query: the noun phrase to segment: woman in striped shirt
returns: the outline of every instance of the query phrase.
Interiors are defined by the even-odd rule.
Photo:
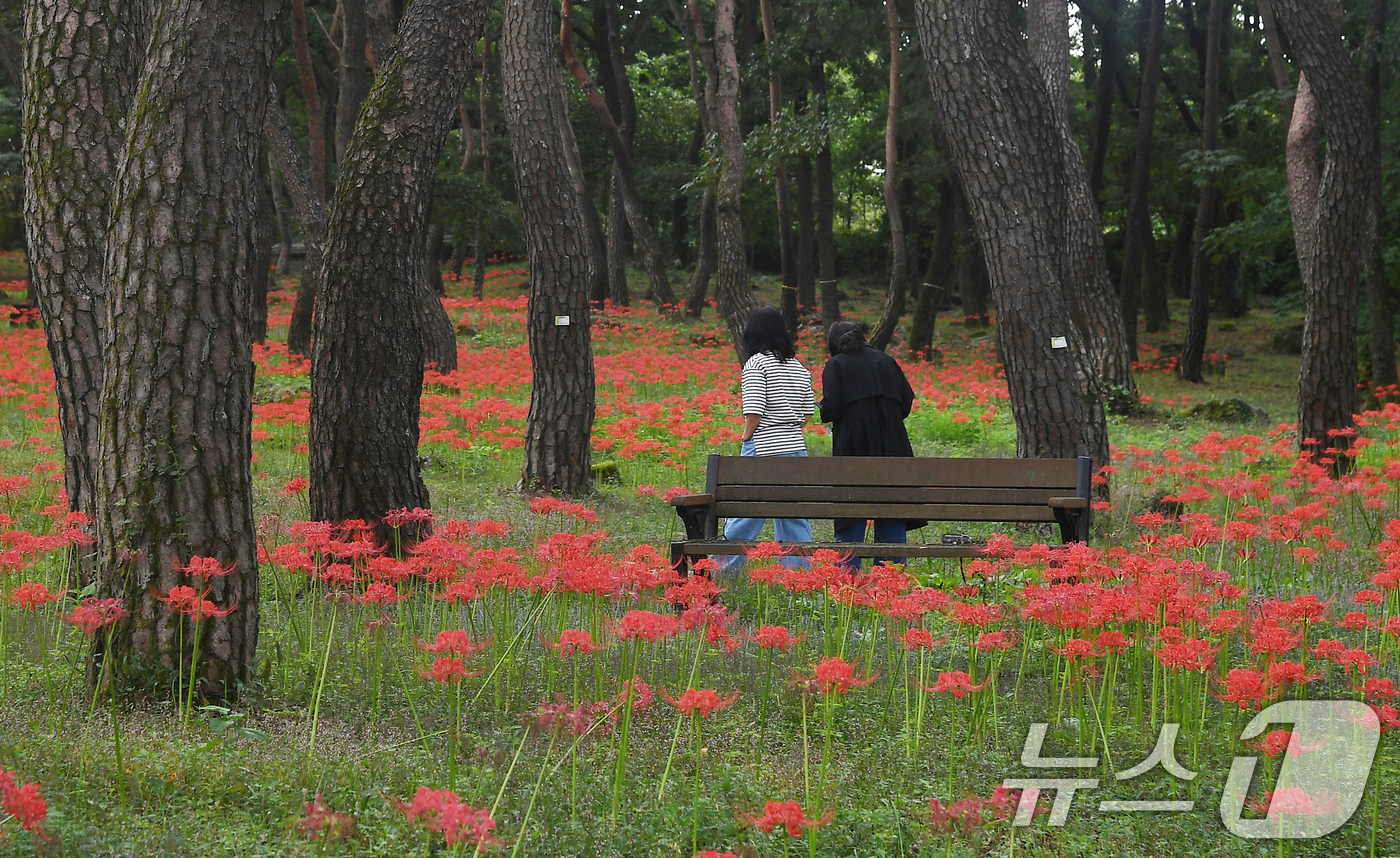
[[[742,456],[807,456],[803,428],[816,411],[810,373],[795,357],[795,346],[778,309],[760,306],[750,317],[742,333],[745,350],[750,356],[741,370],[742,404],[745,421],[741,451]],[[812,538],[810,521],[805,519],[775,519],[775,536],[779,542],[810,542]],[[730,540],[752,540],[757,538],[767,520],[754,518],[731,518],[726,521],[724,536]],[[744,561],[744,557],[716,556],[720,578],[736,576]],[[796,566],[802,562],[800,558],[785,558],[785,563]]]

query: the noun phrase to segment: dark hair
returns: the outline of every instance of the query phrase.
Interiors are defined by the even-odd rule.
[[[763,352],[769,353],[782,362],[795,357],[795,345],[779,310],[769,306],[762,306],[755,310],[746,322],[742,337],[745,352],[751,356]]]
[[[827,341],[829,354],[834,356],[839,353],[853,354],[859,352],[866,342],[862,330],[857,323],[849,321],[834,322],[828,330]]]

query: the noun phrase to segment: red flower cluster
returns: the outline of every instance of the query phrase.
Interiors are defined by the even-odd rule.
[[[834,817],[835,808],[830,809],[819,818],[810,818],[806,816],[800,803],[793,801],[786,802],[766,801],[762,814],[745,813],[741,811],[737,815],[741,825],[755,827],[766,833],[770,833],[776,828],[785,828],[790,837],[800,837],[804,829],[826,826]]]
[[[663,688],[661,692],[665,699],[683,713],[692,715],[699,714],[702,718],[706,717],[714,711],[726,709],[733,705],[739,695],[738,690],[727,697],[723,697],[716,691],[712,689],[688,689],[678,698],[674,698]]]
[[[474,809],[460,801],[457,794],[449,790],[433,790],[427,787],[419,787],[411,803],[399,805],[410,821],[420,821],[430,830],[444,834],[447,845],[452,846],[460,843],[486,846],[502,842],[490,832],[498,825],[487,809]]]
[[[47,817],[48,808],[47,804],[37,783],[20,784],[13,773],[0,768],[0,808],[4,814],[17,820],[23,829],[45,840],[49,839],[41,824]]]

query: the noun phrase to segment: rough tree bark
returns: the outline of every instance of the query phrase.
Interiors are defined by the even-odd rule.
[[[666,273],[664,254],[661,245],[646,218],[640,195],[635,183],[635,171],[629,144],[589,73],[578,59],[572,47],[572,0],[564,0],[561,21],[560,39],[566,61],[600,123],[614,159],[613,181],[620,197],[636,242],[641,250],[653,298],[660,312],[667,313],[677,304]]]
[[[310,497],[312,516],[322,520],[362,519],[379,525],[381,539],[390,536],[381,521],[390,509],[429,506],[417,459],[424,352],[420,329],[425,305],[424,246],[433,175],[469,71],[470,54],[483,29],[487,0],[416,0],[404,17],[395,45],[366,101],[346,153],[329,218],[323,276],[314,327],[310,440]],[[410,524],[401,535],[411,543],[420,533]]]
[[[702,65],[700,55],[702,47],[700,40],[705,38],[703,28],[677,5],[673,0],[669,0],[673,16],[684,37],[687,48],[691,91],[697,107],[699,137],[707,141],[716,126],[714,110],[718,82],[717,71],[714,67],[712,43],[706,40],[703,45],[706,59]],[[696,270],[687,288],[686,316],[700,319],[704,308],[711,278],[716,266],[715,225],[716,210],[714,189],[706,184],[702,194],[696,249]],[[698,167],[700,154],[697,150],[694,164]]]
[[[1101,201],[1106,163],[1112,125],[1114,99],[1113,90],[1119,76],[1122,59],[1120,24],[1124,7],[1123,0],[1099,0],[1099,2],[1081,3],[1081,7],[1094,24],[1099,36],[1097,73],[1094,83],[1092,130],[1090,141],[1090,154],[1086,177],[1090,195],[1097,210],[1101,209]],[[1057,0],[1051,0],[1057,7],[1065,5]],[[1068,54],[1068,44],[1066,40],[1066,58]]]
[[[279,249],[275,267],[276,273],[280,276],[286,276],[290,271],[292,243],[293,239],[289,214],[285,202],[285,193],[280,171],[277,167],[274,159],[270,155],[268,161],[271,199],[273,203]]]
[[[510,136],[530,270],[528,331],[533,383],[527,425],[521,488],[528,492],[586,494],[591,484],[590,440],[595,401],[595,381],[590,334],[589,286],[604,261],[590,241],[583,208],[587,203],[582,185],[569,163],[569,149],[576,147],[568,123],[563,81],[557,62],[551,25],[554,15],[551,0],[505,0],[502,30],[502,71],[505,115]]]
[[[1061,274],[1075,322],[1083,331],[1096,375],[1103,391],[1136,400],[1136,388],[1132,373],[1132,357],[1122,312],[1108,269],[1096,190],[1070,126],[1068,97],[1070,64],[1069,16],[1066,0],[1032,0],[1029,7],[1028,27],[1031,58],[1039,70],[1049,96],[1049,108],[1057,128],[1062,149],[1064,230],[1065,244],[1061,257]]]
[[[950,172],[939,182],[934,244],[929,263],[928,277],[918,287],[918,295],[910,326],[910,334],[906,344],[907,353],[917,360],[932,360],[937,313],[941,309],[956,267],[955,216],[961,190],[954,175]],[[946,151],[946,143],[941,147]]]
[[[714,129],[719,142],[721,167],[716,193],[716,288],[719,310],[729,328],[736,353],[742,363],[747,357],[742,342],[743,327],[757,304],[749,285],[741,212],[741,196],[745,166],[744,143],[739,120],[739,96],[741,80],[734,39],[735,0],[716,0],[713,40],[707,38],[696,0],[689,0],[690,16],[707,65],[715,69],[716,95],[713,104]]]
[[[120,598],[133,613],[116,627],[109,656],[119,672],[136,681],[193,670],[205,695],[230,698],[252,677],[258,630],[259,581],[252,502],[251,431],[250,263],[253,258],[261,138],[270,71],[280,32],[281,0],[229,4],[197,0],[166,0],[155,15],[135,88],[142,95],[128,116],[121,170],[112,191],[106,258],[108,340],[101,397],[96,517],[98,544],[96,595]],[[171,611],[157,596],[192,581],[181,569],[195,555],[214,558],[234,571],[199,585],[209,599],[233,612],[202,620],[199,665],[188,665],[194,642],[188,616]]]
[[[1206,241],[1215,228],[1220,206],[1221,192],[1216,178],[1213,174],[1202,187],[1195,225],[1192,255],[1190,304],[1185,342],[1178,364],[1178,377],[1185,381],[1203,383],[1203,359],[1208,330],[1211,280],[1214,266],[1210,259]],[[1226,8],[1234,6],[1232,0],[1210,0],[1202,118],[1202,150],[1208,154],[1218,147],[1220,128],[1220,79],[1222,59],[1222,37]]]
[[[103,352],[106,340],[105,238],[111,211],[111,198],[124,139],[124,118],[134,87],[139,57],[133,44],[130,4],[112,0],[25,3],[23,164],[30,281],[38,300],[54,373],[65,459],[65,482],[70,510],[93,516]]]
[[[1137,324],[1145,258],[1144,245],[1152,240],[1149,204],[1151,169],[1151,153],[1155,126],[1156,108],[1162,71],[1161,56],[1165,15],[1165,0],[1147,0],[1149,18],[1146,38],[1139,60],[1142,76],[1139,100],[1138,130],[1130,184],[1120,289],[1125,329],[1131,358],[1137,360]]]
[[[268,188],[260,176],[254,187],[256,200],[254,227],[252,235],[252,256],[249,263],[250,293],[250,307],[249,336],[254,343],[262,343],[266,341],[267,321],[267,303],[271,280],[271,246],[275,223],[275,213]]]
[[[1018,10],[1014,0],[969,0],[953,3],[919,0],[915,3],[920,39],[926,53],[932,99],[967,196],[985,252],[998,311],[998,332],[1018,434],[1017,449],[1020,457],[1068,457],[1088,454],[1098,463],[1108,462],[1108,439],[1101,394],[1082,337],[1071,316],[1058,258],[1063,242],[1063,144],[1043,80],[1031,62],[1014,15]]]
[[[275,98],[271,96],[264,122],[264,130],[271,156],[276,162],[301,225],[306,247],[306,254],[288,332],[287,344],[289,353],[306,356],[311,354],[311,325],[314,305],[320,279],[326,230],[325,206],[314,185],[314,176],[309,173],[285,113]]]
[[[780,154],[774,161],[774,182],[780,255],[780,310],[790,332],[796,332],[798,323],[798,293],[791,204],[786,159]],[[768,70],[770,127],[776,131],[782,115],[782,96],[778,36],[773,11],[774,0],[759,0],[760,12]]]
[[[1308,0],[1274,0],[1274,11],[1306,81],[1311,114],[1326,135],[1326,150],[1313,192],[1304,186],[1312,177],[1295,174],[1295,167],[1318,163],[1315,147],[1295,147],[1292,132],[1289,144],[1290,199],[1293,206],[1295,234],[1307,305],[1299,386],[1299,438],[1303,449],[1342,472],[1351,464],[1349,436],[1330,434],[1351,429],[1357,405],[1357,318],[1364,277],[1365,256],[1351,252],[1354,247],[1369,248],[1375,234],[1381,178],[1377,138],[1364,87],[1341,36],[1340,6]],[[1301,79],[1294,113],[1305,98]]]
[[[881,316],[870,338],[870,344],[883,351],[888,347],[904,310],[909,280],[904,218],[897,193],[899,156],[898,151],[900,40],[898,17],[894,0],[886,0],[886,17],[888,44],[890,52],[886,126],[884,138],[885,150],[885,167],[883,179],[883,195],[890,232],[890,279],[886,303]]]

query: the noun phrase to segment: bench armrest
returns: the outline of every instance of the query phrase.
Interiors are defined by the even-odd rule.
[[[1052,508],[1056,509],[1077,510],[1087,509],[1089,506],[1089,499],[1080,497],[1053,497],[1048,499],[1048,505]]]
[[[678,507],[706,506],[715,503],[715,497],[711,494],[696,494],[692,495],[685,495],[674,497],[669,502],[671,506]]]

